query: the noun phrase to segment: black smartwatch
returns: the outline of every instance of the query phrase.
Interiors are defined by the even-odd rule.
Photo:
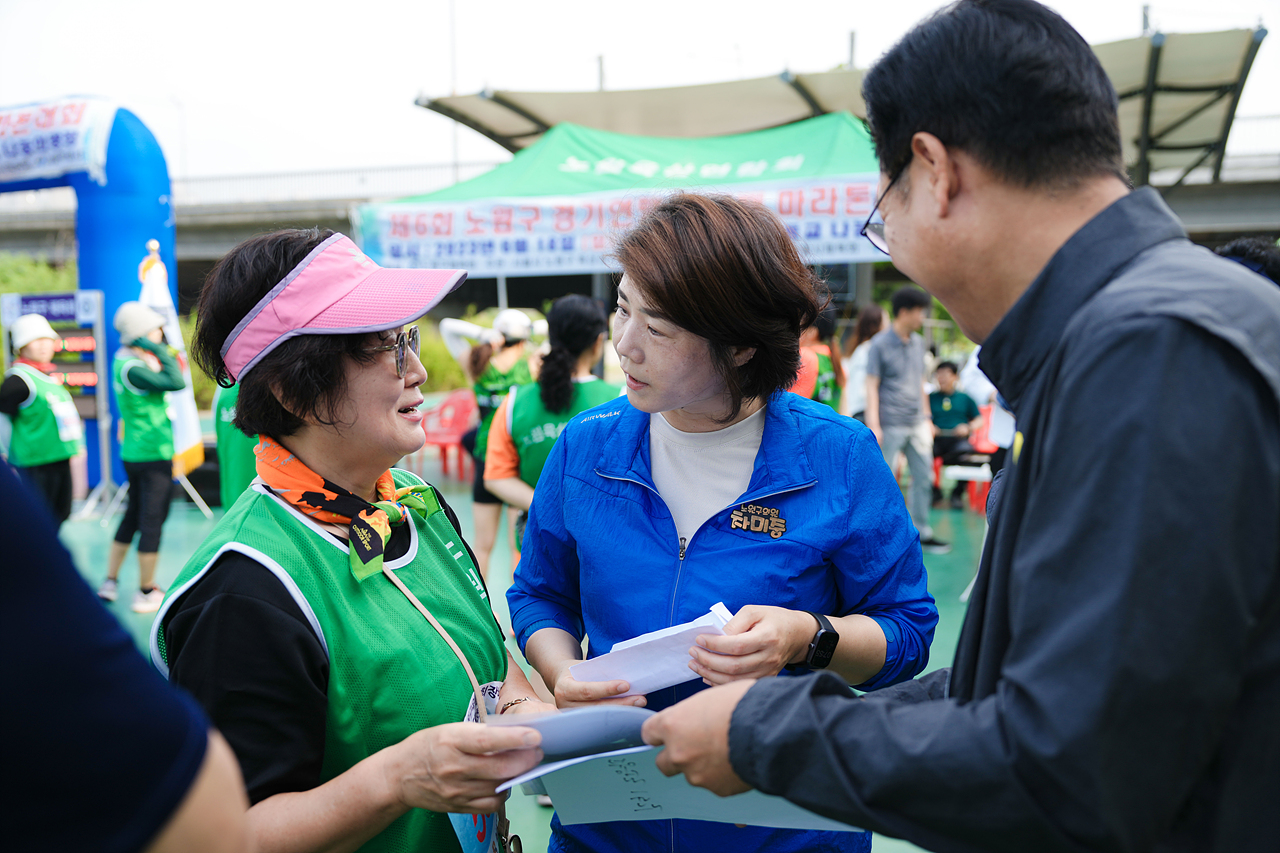
[[[827,667],[831,661],[839,641],[839,636],[826,616],[812,611],[805,611],[815,618],[819,625],[819,629],[810,643],[806,657],[802,663],[788,664],[784,667],[789,670],[794,670],[806,668],[815,669],[822,669]]]

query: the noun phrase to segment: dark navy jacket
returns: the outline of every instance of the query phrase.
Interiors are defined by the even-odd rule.
[[[943,851],[1274,851],[1280,840],[1280,505],[1280,292],[1266,280],[1192,245],[1157,193],[1144,188],[1111,205],[1065,244],[984,343],[981,365],[1016,411],[1019,431],[952,668],[853,701],[825,674],[805,685],[761,683],[735,711],[730,738],[733,766],[749,782],[820,812]]]

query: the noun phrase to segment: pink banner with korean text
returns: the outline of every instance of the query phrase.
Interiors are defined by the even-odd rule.
[[[14,182],[59,176],[74,172],[86,172],[98,184],[106,184],[105,168],[107,145],[117,110],[115,103],[92,97],[70,97],[0,110],[0,182]]]
[[[425,201],[371,205],[351,212],[363,250],[383,267],[463,268],[474,277],[593,273],[614,268],[607,259],[616,239],[671,190],[642,189],[625,192],[615,190],[560,196],[514,197],[431,202]],[[875,200],[879,175],[869,174],[834,177],[814,177],[693,189],[697,192],[725,192],[762,203],[779,216],[809,264],[874,262],[885,258],[859,232]]]

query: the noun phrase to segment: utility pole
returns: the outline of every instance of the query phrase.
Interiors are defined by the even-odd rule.
[[[602,92],[605,90],[604,60],[603,55],[598,55],[597,59],[598,63],[598,90]]]
[[[1142,32],[1144,36],[1151,32],[1149,20],[1150,6],[1151,5],[1145,4],[1142,7]]]
[[[449,0],[450,64],[450,96],[457,96],[457,50],[455,6],[455,0]],[[459,183],[460,176],[458,142],[458,123],[455,119],[452,123],[452,145],[453,179],[454,184]]]
[[[855,53],[856,31],[850,31],[849,36],[849,44],[847,70],[854,70],[855,66]]]

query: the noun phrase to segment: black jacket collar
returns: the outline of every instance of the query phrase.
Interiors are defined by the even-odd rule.
[[[979,358],[980,365],[1016,413],[1022,396],[1057,343],[1073,314],[1135,257],[1156,244],[1187,236],[1183,228],[1157,191],[1146,186],[1119,199],[1088,222],[1062,246],[984,342]]]

